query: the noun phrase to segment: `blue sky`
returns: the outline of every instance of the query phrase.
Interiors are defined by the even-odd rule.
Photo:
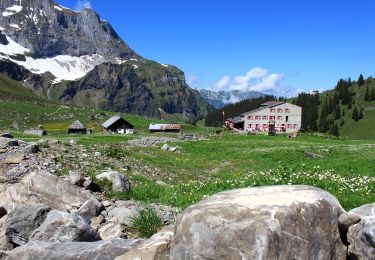
[[[374,18],[375,0],[188,0],[106,0],[79,1],[75,0],[56,0],[62,5],[76,10],[88,5],[99,13],[102,19],[108,20],[123,39],[138,53],[146,58],[177,66],[184,71],[189,82],[192,87],[227,90],[232,89],[261,91],[267,93],[290,96],[301,90],[307,91],[332,88],[339,78],[351,77],[356,80],[361,72],[366,76],[375,75],[375,22]]]

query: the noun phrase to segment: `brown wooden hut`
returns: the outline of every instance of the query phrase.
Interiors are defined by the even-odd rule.
[[[67,132],[69,134],[86,134],[90,132],[90,130],[78,120],[76,120],[68,127]]]

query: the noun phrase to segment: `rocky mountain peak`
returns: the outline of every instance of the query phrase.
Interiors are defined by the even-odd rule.
[[[126,43],[121,39],[109,23],[100,19],[99,15],[91,9],[85,9],[79,12],[63,7],[51,0],[2,0],[0,3],[0,29],[8,36],[19,44],[30,50],[31,54],[36,58],[54,57],[60,55],[80,56],[96,54],[110,58],[142,58],[128,47]]]

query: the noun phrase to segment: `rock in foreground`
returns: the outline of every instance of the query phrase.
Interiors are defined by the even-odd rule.
[[[112,260],[116,257],[129,251],[136,247],[143,240],[134,240],[115,239],[111,240],[92,242],[74,242],[52,243],[37,241],[33,241],[10,252],[6,260],[38,260],[42,259],[55,260],[74,260],[78,259],[83,260]]]
[[[344,211],[335,197],[320,189],[307,186],[273,186],[270,187],[249,188],[223,192],[215,195],[186,209],[177,220],[176,231],[171,250],[171,259],[321,259],[346,259],[346,247],[341,241],[338,226],[338,218]]]

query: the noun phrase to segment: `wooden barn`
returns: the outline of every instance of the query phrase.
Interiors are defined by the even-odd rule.
[[[89,129],[78,120],[76,120],[68,127],[67,132],[69,134],[87,134],[91,133],[90,129]]]
[[[110,133],[129,134],[133,134],[133,132],[134,126],[130,123],[121,117],[119,116],[113,116],[101,125],[104,127],[104,128],[106,132]]]
[[[181,126],[178,124],[150,124],[149,129],[149,130],[151,133],[156,132],[179,132],[181,130]]]

